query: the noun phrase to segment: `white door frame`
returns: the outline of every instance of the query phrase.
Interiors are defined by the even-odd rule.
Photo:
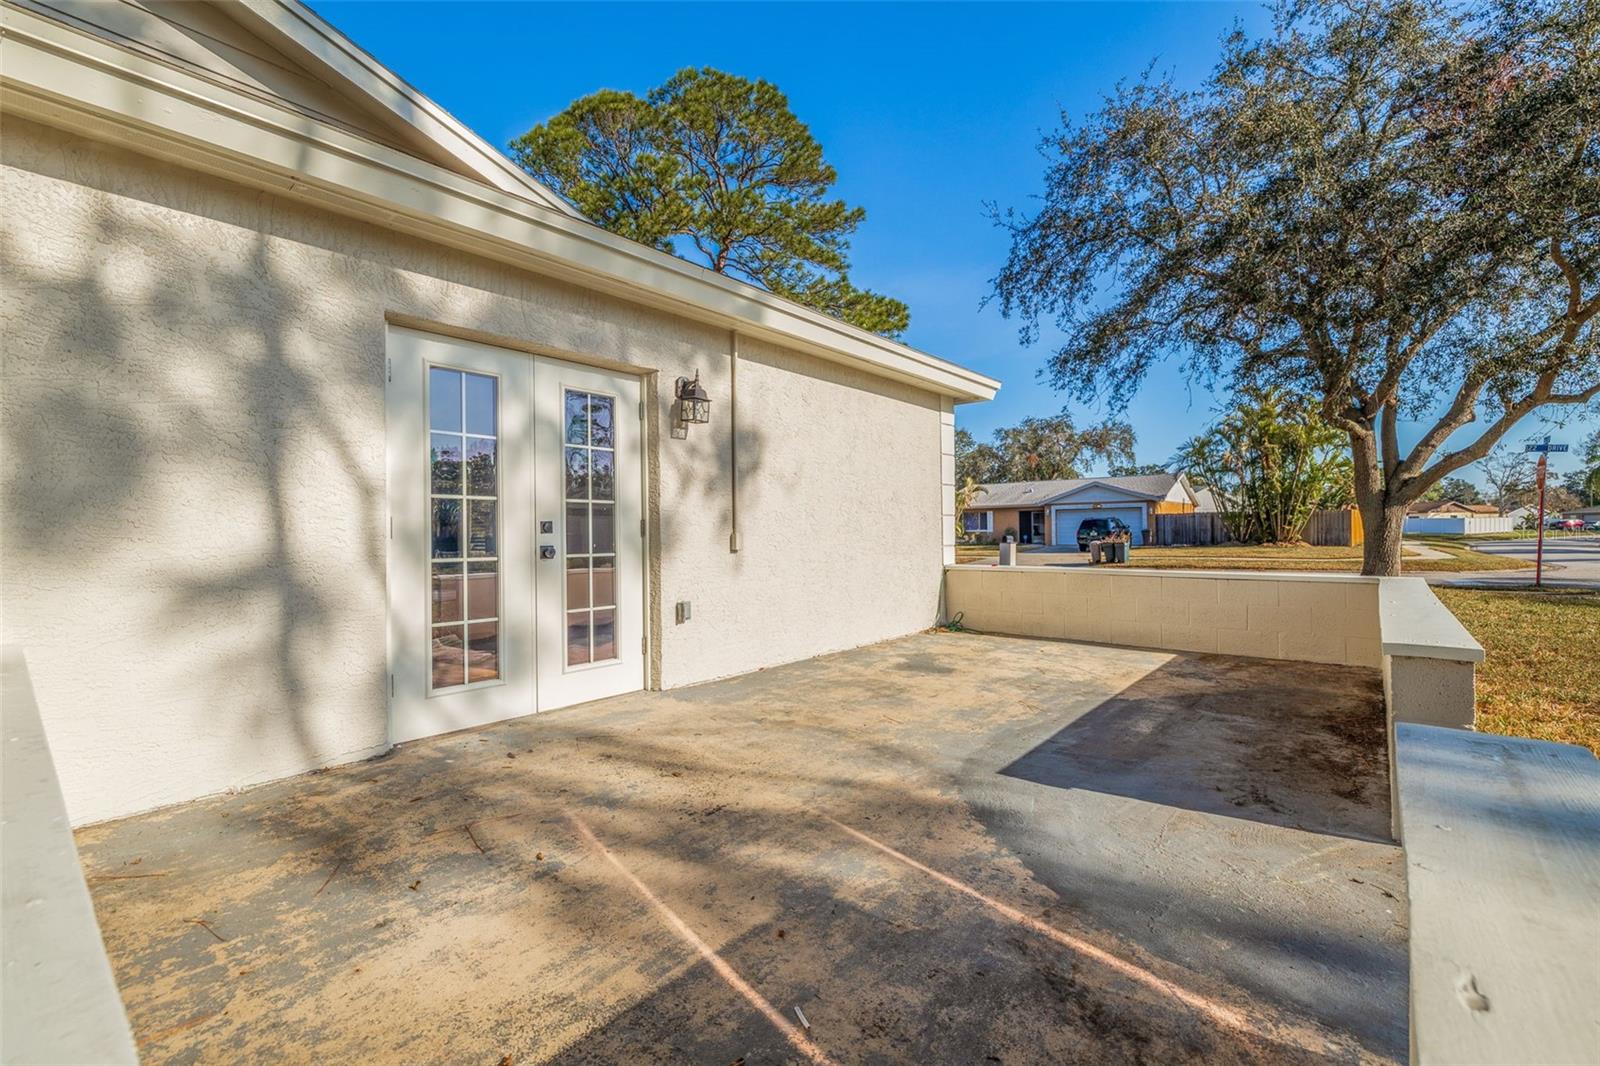
[[[648,577],[645,513],[647,467],[641,377],[389,324],[386,335],[386,500],[389,522],[386,580],[389,741],[399,743],[647,687]],[[430,364],[495,376],[499,382],[501,666],[500,679],[431,692],[429,463],[426,382]],[[566,667],[564,608],[566,558],[560,405],[565,387],[613,397],[618,475],[616,517],[617,659],[611,663]],[[554,559],[537,559],[540,546],[556,547]],[[550,535],[538,532],[546,520],[553,525]]]

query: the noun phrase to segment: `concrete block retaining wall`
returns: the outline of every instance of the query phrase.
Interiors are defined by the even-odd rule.
[[[1379,628],[1379,579],[1348,575],[1297,575],[1227,571],[1173,573],[1154,571],[1030,567],[1012,568],[967,565],[946,568],[945,617],[961,614],[964,626],[987,632],[1187,651],[1339,664],[1380,668],[1383,658]]]
[[[1475,666],[1484,659],[1482,648],[1420,578],[1234,571],[1160,571],[967,565],[946,567],[943,609],[947,620],[960,615],[963,626],[984,632],[1105,643],[1175,651],[1211,653],[1370,667],[1382,671],[1388,732],[1393,834],[1400,839],[1395,730],[1399,721],[1470,730],[1475,720]]]

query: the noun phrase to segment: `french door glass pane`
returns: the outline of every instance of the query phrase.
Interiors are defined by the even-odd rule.
[[[455,435],[435,433],[431,435],[430,455],[431,459],[432,492],[441,495],[452,495],[461,493],[462,437]]]
[[[567,665],[579,665],[591,662],[589,617],[590,611],[577,611],[568,613],[567,634]]]
[[[565,411],[565,438],[568,444],[583,445],[588,443],[588,424],[586,408],[587,394],[569,391],[565,395],[564,401]]]
[[[566,541],[568,556],[585,555],[589,552],[588,507],[586,503],[570,503],[566,504]]]
[[[462,403],[462,372],[434,366],[429,373],[429,428],[438,431],[461,433],[463,426]]]
[[[588,559],[581,557],[569,557],[566,581],[566,604],[569,609],[587,608],[591,605],[590,596],[590,571],[588,567]]]
[[[467,433],[486,436],[497,436],[497,382],[493,377],[468,373],[465,377],[466,386],[465,407],[465,427]]]
[[[565,499],[567,579],[564,592],[567,615],[567,664],[571,666],[617,659],[614,564],[616,521],[614,502],[617,478],[614,429],[615,403],[613,397],[568,390],[564,395],[563,495]]]
[[[615,606],[614,557],[603,556],[594,558],[592,562],[592,587],[593,605],[597,607]]]
[[[461,500],[451,498],[434,498],[432,504],[432,553],[435,558],[458,558],[461,554]]]
[[[614,504],[592,504],[592,534],[593,552],[598,553],[610,553],[615,551],[615,531]]]
[[[499,614],[498,562],[473,562],[469,565],[467,581],[467,617],[473,620],[497,618]]]
[[[431,686],[434,691],[500,678],[500,649],[498,553],[498,378],[438,366],[428,368],[429,511],[431,518],[431,551],[434,559],[462,560],[464,553],[472,562],[435,563],[431,577]]]
[[[498,442],[492,437],[468,437],[466,441],[465,463],[468,493],[475,496],[497,496],[496,454]]]
[[[462,568],[460,563],[434,564],[432,587],[432,615],[430,620],[434,623],[463,621]]]
[[[603,661],[616,658],[615,627],[616,610],[607,608],[594,610],[593,618],[594,661]]]
[[[614,451],[595,449],[591,451],[591,487],[592,497],[597,500],[610,500],[614,498]]]
[[[569,499],[585,499],[589,498],[588,467],[588,452],[587,448],[569,447],[565,449],[565,496]]]
[[[497,619],[469,623],[467,627],[468,643],[466,654],[467,668],[467,682],[472,683],[494,680],[500,676],[499,661],[499,623]]]
[[[432,633],[432,687],[436,689],[465,684],[465,673],[461,626],[435,627]]]
[[[611,398],[607,397],[592,396],[589,403],[591,446],[603,448],[614,448],[612,426],[613,406]]]

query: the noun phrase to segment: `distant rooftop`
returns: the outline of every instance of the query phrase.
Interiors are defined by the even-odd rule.
[[[998,483],[981,485],[969,506],[983,509],[1043,506],[1088,485],[1101,484],[1135,495],[1153,499],[1163,499],[1178,481],[1178,476],[1170,473],[1157,474]]]
[[[1418,501],[1412,504],[1408,510],[1410,514],[1418,515],[1425,514],[1462,514],[1499,515],[1498,507],[1489,504],[1463,503],[1452,500],[1438,500],[1436,501]]]

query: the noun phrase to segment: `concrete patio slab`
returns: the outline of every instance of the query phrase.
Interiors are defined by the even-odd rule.
[[[79,831],[78,841],[113,964],[145,1062],[746,1062],[1258,1062],[1403,1060],[1406,1053],[1405,907],[1401,853],[1389,843],[1381,697],[1372,670],[933,632],[681,691],[628,696],[405,746],[385,758]]]

